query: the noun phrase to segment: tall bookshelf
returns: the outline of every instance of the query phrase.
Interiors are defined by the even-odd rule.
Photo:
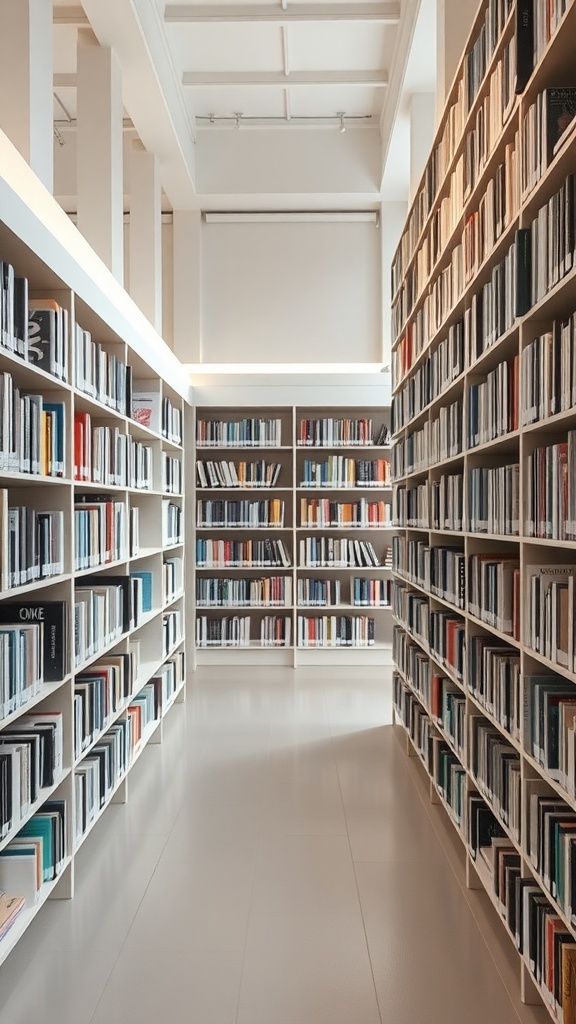
[[[1,765],[0,890],[17,901],[2,905],[0,964],[4,961],[48,898],[73,897],[76,854],[110,804],[126,802],[131,771],[148,744],[162,741],[165,717],[175,703],[185,700],[185,499],[183,418],[191,392],[177,371],[177,361],[43,189],[4,136],[0,136],[3,172],[0,182],[0,296],[0,373],[3,409],[0,446],[0,648],[0,761]],[[21,303],[25,278],[33,309],[56,304],[41,332],[46,343],[28,344],[28,309]],[[150,418],[135,419],[135,396],[146,393]]]
[[[244,661],[293,665],[327,663],[342,664],[387,663],[390,656],[391,634],[390,583],[391,521],[390,444],[376,444],[389,424],[389,411],[381,408],[289,406],[197,407],[196,412],[195,522],[196,664]]]
[[[576,706],[573,579],[576,568],[576,537],[571,517],[574,498],[573,436],[576,420],[573,315],[576,308],[573,181],[567,177],[576,171],[576,121],[571,121],[576,80],[573,61],[576,3],[516,3],[493,0],[481,3],[393,264],[393,391],[395,559],[393,594],[395,719],[406,731],[408,751],[419,756],[430,779],[430,797],[444,806],[462,842],[469,886],[485,889],[518,952],[522,999],[544,1004],[555,1021],[575,1021],[576,896],[570,879],[576,802],[574,782],[574,720],[569,711]]]

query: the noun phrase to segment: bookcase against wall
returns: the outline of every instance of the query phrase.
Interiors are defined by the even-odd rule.
[[[3,135],[0,139],[3,173],[0,184],[0,380],[2,389],[0,451],[0,965],[48,898],[72,897],[76,854],[110,803],[127,801],[130,771],[149,743],[161,742],[166,713],[186,696],[184,542],[185,500],[183,416],[191,394],[179,377],[172,355],[37,182]]]
[[[384,663],[389,659],[391,642],[391,507],[389,409],[282,406],[241,408],[201,406],[195,410],[195,526],[196,664],[248,661],[294,665],[325,662],[337,664]]]
[[[576,1020],[576,857],[574,577],[576,572],[574,505],[576,247],[574,189],[576,165],[576,74],[573,58],[576,4],[559,0],[546,4],[489,0],[481,4],[393,263],[393,421],[394,523],[393,643],[395,716],[406,732],[408,751],[419,756],[430,779],[430,797],[444,806],[460,837],[470,887],[485,889],[518,952],[522,999],[530,1003],[542,1002],[554,1019],[565,1024]]]

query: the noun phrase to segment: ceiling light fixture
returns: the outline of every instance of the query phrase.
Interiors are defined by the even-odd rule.
[[[345,116],[344,112],[337,112],[337,117],[339,117],[340,121],[340,125],[339,129],[340,133],[344,133],[346,130],[345,119],[344,121]]]

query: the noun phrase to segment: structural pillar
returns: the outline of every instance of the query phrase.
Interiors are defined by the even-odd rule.
[[[130,159],[129,291],[131,296],[158,332],[162,335],[162,260],[161,189],[157,158],[149,153],[139,141],[133,141]]]
[[[53,91],[52,0],[0,0],[0,92],[3,98],[0,108],[0,126],[49,191],[53,193]]]
[[[173,218],[173,298],[174,314],[173,321],[174,353],[184,363],[199,363],[203,361],[210,362],[209,354],[203,354],[201,344],[201,213],[197,211],[174,211]]]
[[[414,197],[430,152],[434,136],[436,109],[436,98],[434,93],[415,93],[410,98],[410,203]]]
[[[101,47],[90,29],[80,29],[78,33],[77,64],[77,227],[119,281],[123,284],[123,112],[121,71],[116,56],[110,48]]]
[[[437,6],[437,94],[436,121],[440,118],[448,93],[450,89],[467,40],[471,30],[478,7],[478,0],[436,0]]]

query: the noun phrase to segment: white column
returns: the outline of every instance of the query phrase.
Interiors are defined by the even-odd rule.
[[[391,268],[394,254],[398,245],[407,216],[408,206],[407,202],[383,202],[380,209],[382,284],[383,364],[391,365],[391,306],[392,302],[391,277]]]
[[[436,100],[434,93],[419,93],[411,95],[410,102],[410,202],[415,194],[430,152],[435,130]]]
[[[210,362],[209,354],[202,353],[201,338],[201,213],[197,211],[173,211],[173,254],[174,312],[173,329],[175,354],[184,363]]]
[[[437,121],[440,117],[446,98],[451,86],[478,9],[478,0],[437,0]]]
[[[129,291],[131,296],[159,333],[162,334],[162,252],[161,229],[161,191],[158,162],[154,154],[148,153],[139,141],[133,141],[130,158],[129,283]]]
[[[0,0],[0,93],[2,97],[0,108],[0,126],[49,191],[53,192],[53,87],[52,0]]]
[[[77,65],[77,226],[82,233],[119,281],[123,284],[123,113],[121,71],[112,49],[100,47],[91,30],[80,29],[78,33]]]

